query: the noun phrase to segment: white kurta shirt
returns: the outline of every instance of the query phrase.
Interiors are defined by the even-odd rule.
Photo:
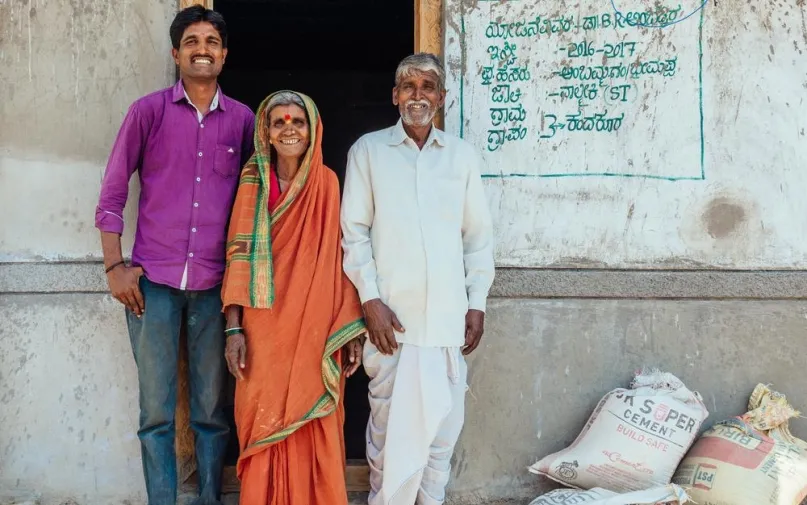
[[[494,273],[492,223],[480,176],[482,159],[471,144],[433,128],[422,150],[408,137],[400,120],[394,127],[363,135],[349,151],[341,212],[345,271],[358,290],[362,303],[379,298],[395,313],[405,330],[396,334],[397,342],[421,346],[448,347],[465,345],[465,317],[469,308],[484,311]]]

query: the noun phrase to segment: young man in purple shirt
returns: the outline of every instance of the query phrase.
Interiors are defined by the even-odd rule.
[[[128,328],[139,377],[141,453],[149,505],[176,505],[177,491],[174,424],[177,390],[177,362],[180,327],[184,319],[187,328],[190,390],[190,422],[194,432],[200,495],[193,505],[220,504],[222,467],[229,434],[228,424],[222,408],[226,369],[224,358],[225,342],[220,290],[225,263],[225,245],[228,222],[242,166],[253,153],[254,114],[248,107],[222,94],[216,81],[227,55],[227,29],[222,15],[195,5],[178,13],[171,26],[172,53],[181,74],[176,85],[141,98],[130,107],[111,152],[96,212],[96,225],[100,230],[107,279],[113,296],[125,305]],[[136,234],[131,266],[124,263],[120,243],[129,179],[137,170],[141,188]]]

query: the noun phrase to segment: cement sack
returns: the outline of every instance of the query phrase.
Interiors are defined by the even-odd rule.
[[[653,371],[639,373],[634,379],[630,389],[616,389],[605,395],[595,409],[579,436],[568,448],[544,458],[529,468],[531,472],[546,476],[565,485],[580,489],[603,488],[620,493],[642,490],[667,485],[681,460],[697,436],[701,425],[709,414],[699,395],[687,389],[681,381],[671,374]]]
[[[789,405],[784,395],[776,393],[760,383],[755,389],[749,401],[748,412],[742,416],[718,423],[703,434],[683,461],[673,477],[673,482],[688,488],[693,501],[701,505],[798,505],[807,495],[807,443],[790,435],[788,420],[800,414]]]
[[[663,487],[623,494],[619,494],[600,488],[596,488],[586,491],[564,489],[552,491],[533,500],[529,505],[657,505],[683,505],[689,501],[686,491],[679,487],[671,484]]]

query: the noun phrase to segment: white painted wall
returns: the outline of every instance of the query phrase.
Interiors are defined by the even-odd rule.
[[[807,157],[807,103],[804,99],[807,83],[805,8],[790,3],[722,2],[690,0],[660,3],[678,11],[665,19],[640,18],[638,22],[656,26],[614,26],[615,8],[626,16],[630,12],[656,12],[656,0],[633,0],[558,2],[447,0],[446,54],[449,94],[446,113],[447,129],[474,143],[487,158],[488,194],[496,222],[498,264],[505,266],[548,266],[794,268],[807,266],[807,199],[802,198],[807,184],[804,162]],[[577,79],[580,67],[603,67],[625,78]],[[599,95],[581,100],[551,95],[572,92],[566,86]],[[636,64],[638,68],[663,70],[658,74],[632,76]],[[595,121],[569,121],[569,115],[579,113]],[[582,56],[568,46],[587,41]],[[506,103],[504,86],[508,86],[514,101]],[[597,120],[604,118],[621,118],[621,124]],[[501,130],[512,139],[499,142]],[[616,99],[620,85],[629,87]],[[501,122],[501,113],[513,115]]]
[[[8,0],[0,3],[0,141],[0,215],[5,217],[0,228],[0,261],[80,260],[100,257],[100,239],[94,224],[94,212],[109,151],[128,107],[138,97],[172,84],[174,76],[168,28],[178,5],[175,0],[124,0],[113,2],[105,0],[79,0],[71,2],[46,2],[42,0]],[[135,205],[128,208],[129,228],[124,244],[130,244]]]
[[[66,159],[61,161],[36,159],[27,160],[9,156],[0,156],[0,215],[15,217],[3,221],[0,231],[0,262],[57,261],[69,261],[101,258],[100,235],[94,224],[95,211],[106,163]],[[132,177],[130,195],[125,212],[126,226],[122,240],[125,255],[130,253],[134,235],[139,191],[138,178]]]

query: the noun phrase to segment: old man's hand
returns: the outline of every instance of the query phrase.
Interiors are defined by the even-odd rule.
[[[397,341],[394,334],[394,331],[401,333],[405,331],[401,324],[392,310],[379,299],[374,299],[367,302],[363,305],[365,320],[368,330],[370,340],[382,354],[391,355],[398,347]]]
[[[471,309],[467,312],[466,317],[465,345],[463,349],[463,355],[467,355],[473,352],[479,344],[484,331],[484,320],[485,314],[483,311]]]

